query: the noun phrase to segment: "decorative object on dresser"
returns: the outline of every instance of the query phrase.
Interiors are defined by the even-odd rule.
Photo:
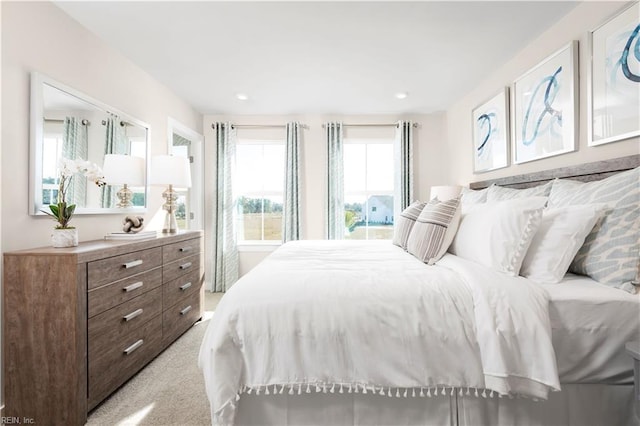
[[[76,175],[81,173],[100,187],[105,185],[102,170],[96,165],[90,162],[79,159],[74,160],[62,158],[59,163],[60,174],[58,180],[57,203],[48,205],[50,212],[43,210],[43,212],[52,217],[58,223],[52,233],[52,246],[58,248],[78,246],[78,235],[76,228],[68,225],[75,211],[76,204],[66,202],[69,190],[79,186],[86,185],[86,181],[82,180],[78,180]]]
[[[106,154],[103,167],[104,173],[104,179],[108,185],[124,185],[116,194],[119,200],[116,207],[121,208],[127,208],[132,206],[133,193],[128,186],[144,186],[145,181],[144,174],[145,167],[143,158],[129,155],[117,154]]]
[[[123,222],[123,232],[128,233],[139,233],[143,228],[144,217],[138,216],[126,216]]]
[[[177,195],[173,188],[187,188],[191,187],[191,174],[190,170],[189,159],[181,156],[160,155],[152,158],[150,182],[151,185],[165,185],[169,187],[161,194],[165,200],[163,208],[167,212],[162,232],[165,233],[176,233],[178,229],[175,215]]]
[[[508,143],[509,139],[508,112],[508,88],[505,88],[472,111],[473,127],[473,145],[474,173],[484,172],[506,167],[508,164]]]
[[[589,40],[590,62],[588,70],[588,145],[594,146],[640,136],[640,73],[638,69],[640,42],[640,15],[638,2],[634,2],[622,11],[588,34]]]
[[[88,411],[95,407],[195,323],[202,316],[203,277],[201,257],[202,245],[202,231],[188,231],[139,241],[93,241],[80,243],[78,247],[57,250],[42,248],[5,253],[3,274],[4,296],[4,340],[5,416],[33,418],[36,424],[85,425]]]
[[[572,42],[540,63],[514,82],[513,89],[513,129],[514,163],[522,163],[574,151],[576,147],[577,128],[578,70],[578,41]]]

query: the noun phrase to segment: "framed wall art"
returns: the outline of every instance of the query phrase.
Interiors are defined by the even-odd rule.
[[[591,59],[588,70],[588,145],[594,146],[626,139],[640,135],[640,9],[637,1],[588,34]]]
[[[578,80],[577,72],[578,41],[572,42],[540,63],[514,82],[512,91],[513,119],[513,133],[512,138],[514,163],[522,163],[574,151],[576,147],[577,130]]]
[[[474,173],[479,173],[506,167],[508,164],[508,137],[509,133],[508,118],[508,88],[505,88],[488,100],[474,109],[472,112],[473,132],[472,137],[473,143]]]

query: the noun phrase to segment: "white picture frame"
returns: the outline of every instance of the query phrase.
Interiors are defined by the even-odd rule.
[[[512,140],[513,162],[518,164],[571,152],[576,150],[578,107],[578,41],[573,41],[548,57],[515,81],[512,90],[512,109],[513,125]]]
[[[587,88],[588,102],[588,146],[596,146],[640,136],[640,63],[634,52],[640,42],[640,10],[638,2],[634,2],[592,31],[588,32],[588,40],[590,56]]]
[[[508,166],[509,158],[508,148],[509,144],[509,125],[508,88],[505,88],[483,103],[472,110],[473,173],[481,173],[506,167]]]

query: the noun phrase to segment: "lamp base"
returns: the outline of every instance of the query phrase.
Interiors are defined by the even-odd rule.
[[[128,188],[127,184],[124,184],[123,187],[116,194],[119,200],[117,204],[117,208],[125,208],[133,206],[132,200],[133,196],[133,192]]]
[[[168,185],[170,186],[164,191],[162,195],[165,200],[165,205],[164,203],[163,208],[167,213],[165,217],[164,225],[161,233],[167,233],[172,234],[178,232],[178,228],[176,219],[175,215],[175,211],[177,207],[176,203],[178,196],[176,192],[173,189],[172,185]]]

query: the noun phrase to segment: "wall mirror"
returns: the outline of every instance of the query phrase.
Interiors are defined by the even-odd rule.
[[[177,190],[178,194],[176,218],[180,229],[203,229],[204,225],[203,201],[204,197],[203,184],[203,157],[202,153],[204,136],[200,134],[172,118],[168,118],[168,153],[175,156],[183,156],[190,159],[192,184],[191,188],[184,190]]]
[[[81,174],[74,175],[67,189],[67,202],[76,204],[75,214],[106,214],[141,213],[146,211],[150,128],[147,124],[39,73],[32,73],[31,79],[30,214],[41,215],[48,205],[57,201],[60,162],[62,158],[87,160],[103,168],[106,154],[122,154],[142,158],[143,169],[139,182],[108,182],[106,186],[100,188]],[[131,205],[127,207],[118,207],[117,193],[125,183],[133,193]]]

